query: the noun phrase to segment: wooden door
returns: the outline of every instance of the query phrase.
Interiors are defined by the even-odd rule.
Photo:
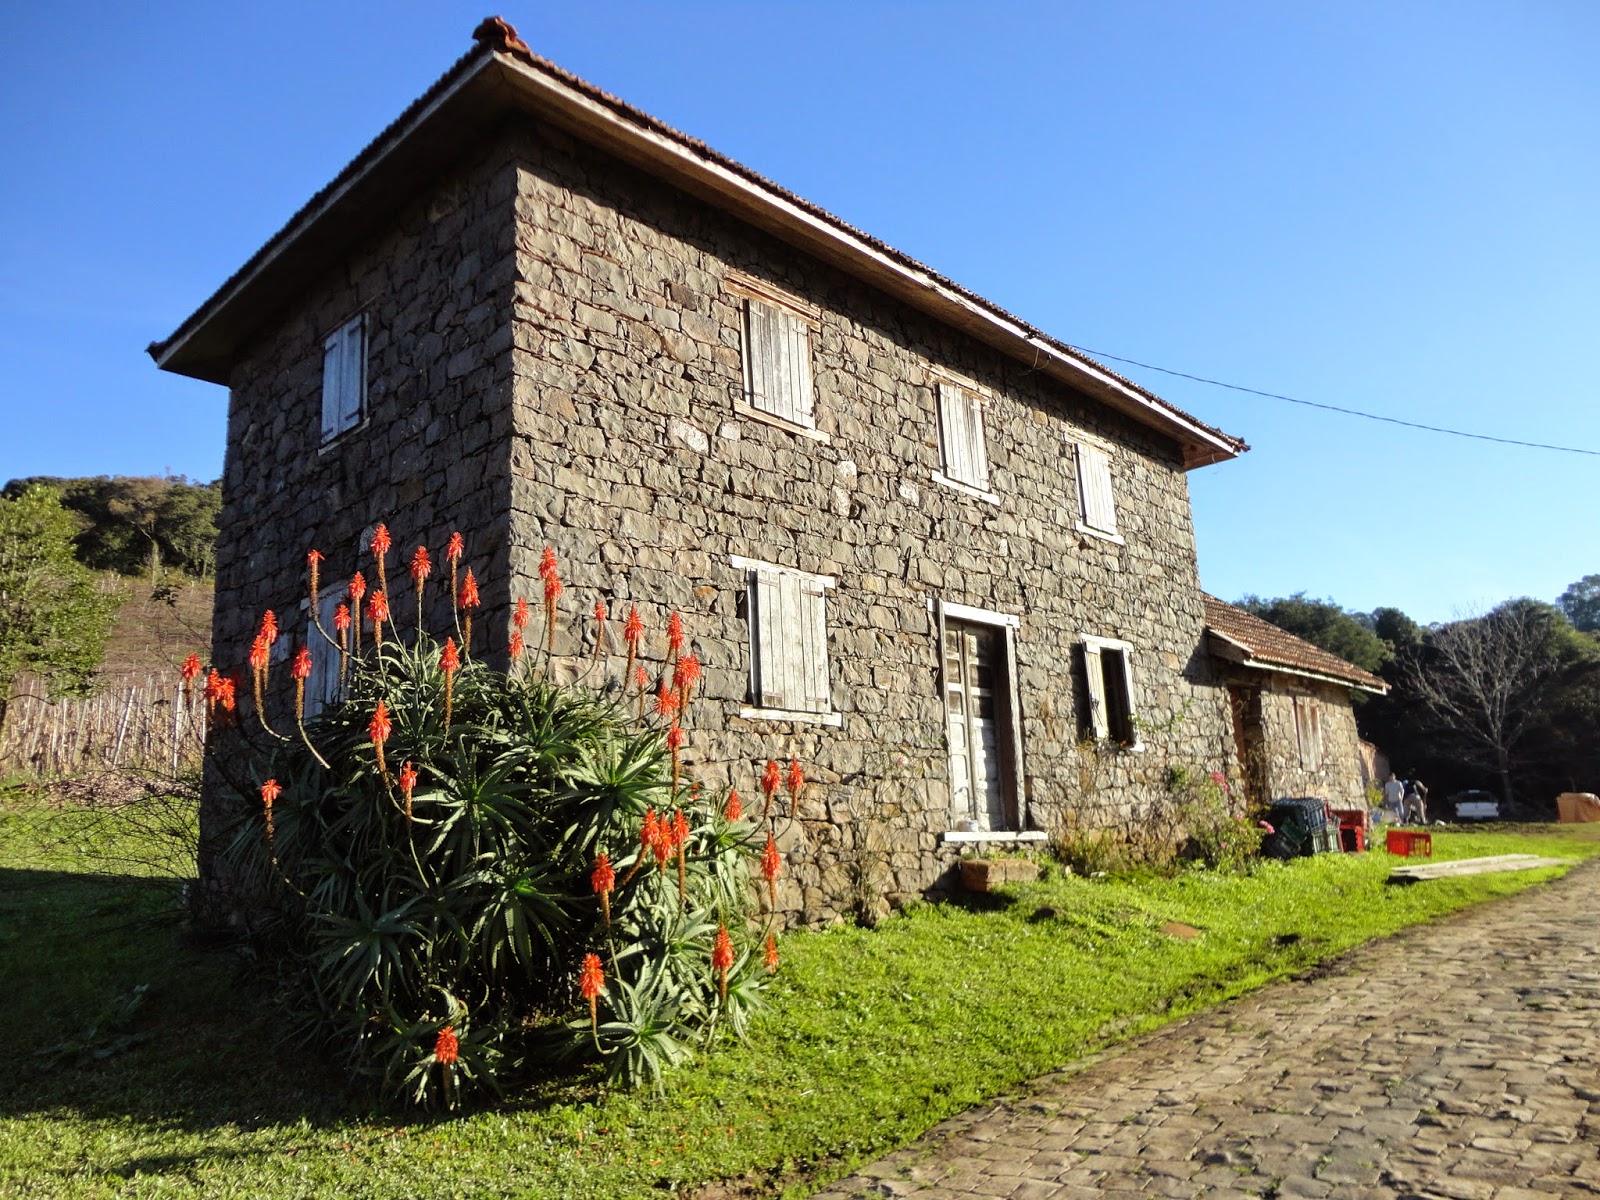
[[[1001,642],[999,629],[949,620],[945,625],[945,694],[952,794],[952,817],[957,821],[967,820],[979,831],[1004,829],[1007,825],[999,697]]]

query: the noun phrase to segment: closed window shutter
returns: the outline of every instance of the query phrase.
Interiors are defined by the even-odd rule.
[[[1110,732],[1102,661],[1099,646],[1084,645],[1085,670],[1090,710],[1090,730],[1095,739],[1106,739]]]
[[[831,692],[829,680],[824,588],[808,581],[802,581],[800,591],[800,626],[804,683],[805,711],[824,713],[831,711]]]
[[[751,593],[753,613],[752,649],[754,658],[752,698],[760,706],[788,711],[831,712],[824,587],[796,573],[759,570],[751,572]]]
[[[340,388],[343,375],[343,331],[331,335],[325,342],[324,353],[321,436],[324,442],[337,435],[341,431],[340,419],[341,411]]]
[[[341,384],[341,431],[352,428],[361,421],[365,390],[365,343],[363,319],[358,318],[344,327],[343,378]]]
[[[978,488],[987,488],[987,465],[982,418],[982,407],[979,397],[955,385],[941,382],[938,386],[939,405],[945,472],[951,478]]]
[[[1078,444],[1079,479],[1084,523],[1094,529],[1109,533],[1116,532],[1115,506],[1111,480],[1109,456],[1103,451],[1091,446]]]
[[[305,711],[307,716],[313,715],[338,699],[339,669],[339,652],[314,626],[307,631],[307,645],[311,655],[312,669],[305,688]],[[322,628],[329,637],[338,637],[334,625],[334,613],[346,594],[342,586],[326,590],[318,603],[318,613]]]
[[[809,331],[804,321],[790,312],[749,299],[746,303],[746,336],[748,401],[754,408],[799,425],[813,425],[813,406],[810,367]]]

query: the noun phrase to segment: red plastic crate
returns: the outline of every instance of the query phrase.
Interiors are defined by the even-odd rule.
[[[1388,830],[1386,837],[1386,849],[1389,854],[1403,857],[1422,856],[1431,857],[1433,852],[1431,833],[1401,830]]]

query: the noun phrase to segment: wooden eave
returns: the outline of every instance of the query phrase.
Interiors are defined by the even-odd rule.
[[[475,139],[461,134],[486,129],[501,115],[518,112],[536,117],[768,233],[1180,443],[1186,470],[1226,460],[1248,449],[1245,443],[1202,423],[935,273],[712,151],[532,56],[484,48],[460,61],[167,339],[148,348],[159,368],[224,385],[244,343],[355,243],[383,224]]]
[[[1251,669],[1309,679],[1342,687],[1360,690],[1377,695],[1387,695],[1388,686],[1376,687],[1353,679],[1270,661],[1257,657],[1251,648],[1211,628],[1206,628],[1210,651],[1213,656]]]

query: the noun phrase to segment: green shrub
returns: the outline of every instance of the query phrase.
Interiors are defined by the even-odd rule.
[[[609,1076],[626,1084],[651,1082],[723,1028],[740,1035],[765,983],[758,936],[751,933],[752,859],[767,831],[681,789],[666,733],[631,717],[632,705],[575,686],[507,675],[468,661],[447,679],[436,643],[424,637],[408,648],[389,638],[380,654],[353,661],[344,701],[305,723],[307,742],[287,741],[237,789],[244,816],[231,843],[229,866],[245,895],[257,898],[256,938],[299,1022],[298,1035],[416,1104],[454,1106],[466,1093],[499,1091],[509,1079],[567,1060],[599,1060]],[[605,980],[591,1007],[578,992],[580,968],[592,954]],[[720,929],[747,944],[731,965],[714,961]],[[612,871],[614,892],[596,894],[601,855]],[[392,726],[375,739],[374,716],[381,702]],[[645,828],[669,830],[651,850],[642,839]]]

